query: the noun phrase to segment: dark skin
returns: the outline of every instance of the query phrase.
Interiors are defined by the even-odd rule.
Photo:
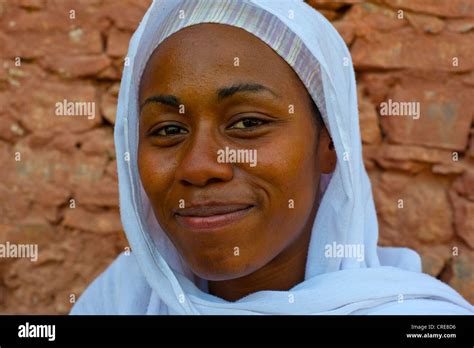
[[[257,38],[242,29],[220,24],[199,24],[181,30],[166,39],[155,51],[146,65],[140,87],[140,113],[138,163],[142,183],[160,225],[195,274],[209,281],[209,292],[232,302],[254,292],[264,290],[288,290],[303,280],[308,247],[312,226],[318,207],[316,200],[321,173],[330,173],[335,169],[336,155],[326,128],[318,126],[311,109],[309,96],[303,84],[289,65],[269,47]],[[226,224],[200,228],[186,224],[183,211],[196,204],[207,212],[207,205],[224,207],[235,203],[248,207],[237,212],[239,216]],[[246,163],[218,163],[217,150],[226,148],[256,150],[258,157],[257,165],[253,167]],[[295,113],[289,113],[291,104]],[[236,56],[240,65],[235,66]],[[193,221],[200,217],[190,216]]]

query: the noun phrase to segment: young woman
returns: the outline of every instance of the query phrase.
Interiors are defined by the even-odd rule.
[[[328,21],[303,1],[234,0],[230,1],[197,0],[193,1],[154,1],[131,40],[121,85],[115,134],[120,191],[121,218],[133,252],[122,255],[89,286],[72,310],[72,314],[473,314],[473,307],[447,285],[421,272],[419,255],[409,249],[377,247],[378,227],[370,183],[362,159],[355,80],[349,52],[341,38]]]

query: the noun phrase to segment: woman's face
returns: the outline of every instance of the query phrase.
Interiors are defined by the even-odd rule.
[[[332,171],[334,159],[330,160],[328,146],[329,138],[324,131],[318,139],[318,125],[313,119],[309,97],[305,88],[289,65],[264,43],[242,29],[219,24],[200,24],[179,31],[164,41],[153,53],[144,72],[140,87],[140,113],[138,163],[141,180],[159,223],[196,275],[209,280],[227,280],[249,275],[267,264],[295,242],[304,231],[311,228],[315,212],[320,173]]]

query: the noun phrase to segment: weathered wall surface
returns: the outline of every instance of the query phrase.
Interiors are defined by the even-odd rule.
[[[104,269],[127,244],[120,224],[113,138],[113,127],[122,66],[129,39],[149,4],[149,0],[0,0],[0,243],[38,243],[39,257],[37,263],[26,259],[0,258],[0,313],[67,313],[71,306],[71,295],[79,296],[87,284]],[[362,3],[349,0],[341,2],[308,1],[332,21],[350,47],[357,74],[365,164],[371,177],[379,219],[381,244],[409,246],[422,253],[425,271],[449,283],[474,303],[474,130],[473,126],[474,64],[474,3],[469,0],[438,1],[434,0],[381,0]],[[95,102],[95,118],[55,116],[55,104],[64,100]],[[381,116],[381,105],[388,100],[399,102],[420,102],[420,117]]]

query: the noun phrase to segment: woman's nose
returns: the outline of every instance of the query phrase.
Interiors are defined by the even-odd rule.
[[[233,176],[233,166],[229,163],[218,163],[217,158],[218,150],[222,147],[219,143],[217,139],[219,135],[212,131],[209,126],[204,129],[199,130],[193,137],[190,143],[182,150],[186,152],[182,157],[177,169],[176,176],[179,181],[185,185],[192,185],[202,187],[213,182],[223,182],[230,181]]]

